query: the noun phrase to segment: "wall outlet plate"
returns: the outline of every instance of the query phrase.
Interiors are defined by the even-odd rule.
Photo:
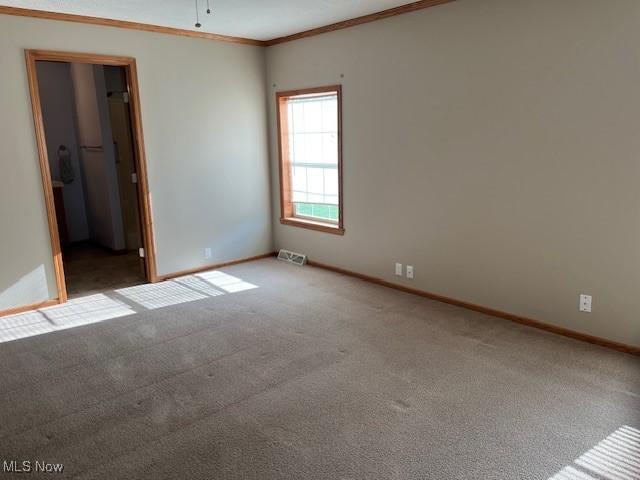
[[[403,265],[400,263],[396,263],[395,266],[395,275],[400,277],[403,276]]]
[[[414,267],[410,265],[407,265],[406,268],[406,275],[408,279],[414,279]]]
[[[211,259],[212,257],[212,249],[208,247],[204,249],[204,253],[205,259]]]
[[[581,296],[580,294],[580,299],[579,308],[581,312],[591,313],[592,311],[592,296],[584,294],[582,294]]]

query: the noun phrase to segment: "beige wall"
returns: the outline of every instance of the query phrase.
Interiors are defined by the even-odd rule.
[[[137,59],[143,123],[158,257],[158,273],[162,274],[265,253],[272,250],[269,196],[264,69],[264,52],[262,48],[112,28],[0,15],[0,264],[0,310],[56,297],[50,247],[27,82],[24,48],[32,48],[133,56]],[[204,260],[204,247],[213,248],[213,259]]]
[[[640,122],[640,3],[636,0],[460,0],[455,3],[266,49],[267,56],[269,95],[273,187],[278,189],[275,132],[274,91],[339,83],[344,85],[344,205],[346,236],[340,237],[278,224],[279,198],[274,195],[275,246],[308,254],[311,259],[421,289],[640,347]],[[416,266],[416,280],[398,280],[393,274],[395,261]],[[593,314],[578,313],[579,293],[594,295]]]

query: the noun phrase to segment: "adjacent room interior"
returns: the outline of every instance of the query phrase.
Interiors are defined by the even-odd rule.
[[[0,0],[0,128],[2,183],[0,190],[0,476],[55,473],[64,478],[269,479],[463,479],[640,480],[640,218],[640,120],[639,69],[640,5],[636,0],[420,0],[355,0],[347,2],[228,0],[109,2]]]
[[[50,233],[56,237],[60,247],[63,267],[61,271],[68,298],[144,283],[146,279],[142,238],[142,224],[138,205],[139,197],[134,136],[129,107],[129,91],[126,68],[118,66],[57,61],[36,60],[36,72],[39,94],[39,109],[42,119],[49,169],[42,174],[50,176],[57,230]]]

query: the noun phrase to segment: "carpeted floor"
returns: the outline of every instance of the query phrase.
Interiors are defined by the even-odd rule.
[[[228,276],[199,276],[106,294],[131,314],[51,333],[0,343],[0,460],[41,461],[64,464],[64,475],[50,475],[46,478],[73,477],[99,479],[519,479],[640,478],[640,443],[633,441],[640,426],[640,359],[310,267],[296,267],[269,259],[222,269]],[[610,459],[600,458],[607,470],[573,462],[620,428],[619,454],[609,444]]]

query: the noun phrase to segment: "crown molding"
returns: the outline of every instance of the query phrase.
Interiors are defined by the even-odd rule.
[[[265,41],[266,46],[271,46],[313,36],[344,29],[380,20],[399,15],[408,13],[456,1],[457,0],[421,0],[415,2],[355,18],[320,27],[290,35]]]
[[[260,46],[265,46],[266,42],[247,38],[230,36],[217,34],[142,23],[119,20],[88,16],[31,9],[5,6],[0,6],[0,14],[29,17],[97,25],[151,32],[198,38],[241,44]]]
[[[380,20],[394,16],[399,15],[456,1],[457,0],[420,0],[408,4],[336,23],[265,41],[198,31],[127,21],[65,13],[23,8],[0,5],[0,14],[64,21],[159,33],[248,45],[259,46],[270,46],[293,41]]]

